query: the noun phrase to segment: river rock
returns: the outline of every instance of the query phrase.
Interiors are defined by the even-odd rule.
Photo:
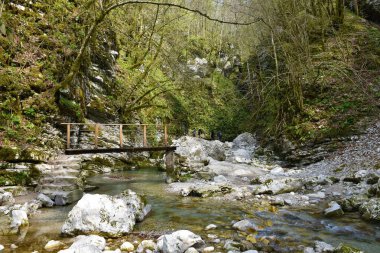
[[[320,192],[319,190],[319,192],[308,194],[306,195],[310,198],[315,198],[324,199],[326,196],[324,192]]]
[[[4,249],[4,247],[1,243],[0,245],[0,253],[2,253]]]
[[[52,240],[50,241],[45,245],[44,249],[48,251],[52,251],[57,250],[63,247],[65,244],[59,241]]]
[[[249,250],[242,252],[243,253],[258,253],[258,251],[256,250]]]
[[[272,169],[271,169],[270,173],[273,175],[280,175],[284,174],[284,169],[281,167],[276,167]]]
[[[322,241],[315,241],[315,245],[314,249],[316,253],[323,253],[334,252],[334,248],[333,246]]]
[[[172,142],[178,147],[175,152],[179,159],[177,160],[182,161],[183,165],[192,167],[192,163],[196,162],[200,162],[207,161],[209,157],[216,160],[221,161],[225,160],[225,151],[224,144],[219,141],[209,141],[202,139],[188,136],[184,136],[177,140]]]
[[[238,242],[234,241],[230,239],[227,239],[225,242],[225,243],[223,247],[228,251],[236,251],[240,252],[240,248],[243,246]]]
[[[1,188],[0,190],[0,206],[9,205],[11,205],[15,203],[15,199],[13,197],[12,193],[4,191]]]
[[[29,225],[29,221],[27,215],[27,213],[23,210],[13,210],[11,213],[11,224],[10,226],[13,231],[17,233],[20,229],[21,227]]]
[[[210,246],[209,247],[205,247],[202,251],[204,253],[212,252],[216,249],[214,247]]]
[[[41,193],[37,196],[37,200],[39,200],[42,204],[42,206],[46,207],[50,207],[54,206],[54,201],[52,201],[49,197],[42,193]]]
[[[367,198],[363,196],[351,196],[353,197],[346,198],[339,201],[339,203],[344,211],[349,212],[358,211],[361,205],[369,200]]]
[[[104,253],[121,253],[121,250],[119,249],[115,249],[117,250],[106,250],[102,252]]]
[[[120,247],[120,248],[122,251],[126,251],[130,252],[134,251],[134,247],[135,248],[133,244],[129,242],[124,242]]]
[[[374,198],[364,203],[360,206],[359,210],[363,218],[367,220],[373,220],[380,221],[380,199],[378,198]]]
[[[254,152],[244,149],[238,149],[232,151],[232,157],[231,157],[227,160],[234,163],[243,163],[248,164],[252,162],[252,153]]]
[[[237,229],[241,231],[248,232],[255,232],[259,230],[258,226],[251,220],[249,219],[246,219],[239,221],[233,224],[233,228]]]
[[[184,252],[191,247],[193,247],[197,249],[204,245],[204,242],[201,237],[188,230],[181,230],[174,232],[171,234],[165,235],[159,238],[158,241],[159,248],[163,253],[182,253]],[[162,249],[160,249],[161,245]]]
[[[324,211],[325,216],[330,217],[342,216],[344,213],[341,207],[337,202],[333,201],[329,203],[329,207],[326,209]]]
[[[217,183],[226,183],[228,181],[226,177],[222,175],[217,175],[219,176],[215,176],[213,179],[214,182]]]
[[[196,184],[181,189],[180,194],[185,197],[185,196],[202,197],[202,198],[214,196],[219,195],[224,195],[232,192],[232,188],[228,185],[224,184]]]
[[[147,250],[151,251],[155,251],[157,250],[157,246],[155,242],[152,240],[143,240],[139,245],[137,248],[136,252],[139,253],[141,253],[147,251]]]
[[[368,191],[368,195],[374,197],[380,197],[380,182],[377,183],[370,187],[370,189]]]
[[[62,228],[62,233],[70,235],[81,233],[89,234],[90,233],[95,233],[113,237],[117,237],[132,231],[136,221],[141,221],[144,217],[146,215],[145,206],[140,196],[131,190],[127,190],[121,194],[114,196],[95,194],[85,194],[71,210]]]
[[[362,251],[353,247],[349,246],[350,245],[341,244],[335,249],[334,253],[364,253],[364,251]]]
[[[206,226],[205,230],[210,230],[215,229],[218,227],[214,224],[208,224],[210,225]]]
[[[256,140],[254,136],[250,133],[246,133],[248,132],[244,133],[243,133],[238,136],[233,140],[233,144],[232,148],[235,149],[244,149],[254,151],[256,146],[257,141]]]
[[[269,179],[265,181],[262,185],[255,186],[253,190],[254,195],[255,194],[272,194],[276,195],[279,194],[292,192],[296,192],[302,189],[303,185],[302,181],[301,179],[289,178],[282,178],[280,179]]]
[[[106,240],[102,237],[95,235],[91,235],[87,236],[83,235],[80,235],[75,238],[75,242],[67,249],[59,251],[58,253],[101,253],[105,248],[106,244]]]
[[[187,253],[198,253],[198,250],[194,249],[196,248],[191,247],[189,248],[184,252]]]
[[[306,247],[303,252],[304,253],[315,253],[314,249],[310,247]]]

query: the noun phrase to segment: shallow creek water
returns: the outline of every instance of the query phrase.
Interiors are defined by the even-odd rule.
[[[217,251],[223,252],[222,244],[214,243],[206,235],[213,234],[222,239],[242,239],[248,235],[238,233],[232,229],[231,223],[245,218],[252,218],[263,230],[254,236],[258,239],[269,235],[277,238],[277,248],[289,248],[292,253],[297,245],[312,245],[314,240],[322,240],[336,246],[341,242],[347,243],[369,253],[375,253],[380,252],[380,224],[372,224],[364,222],[355,214],[347,214],[339,219],[327,219],[319,215],[321,210],[311,209],[302,210],[281,208],[275,209],[264,206],[258,206],[253,203],[243,203],[236,201],[224,201],[191,197],[183,198],[166,192],[165,174],[155,169],[143,169],[141,170],[120,172],[95,176],[88,180],[89,184],[100,187],[91,193],[97,193],[115,195],[128,188],[140,194],[144,195],[148,203],[152,205],[152,211],[143,221],[135,226],[134,234],[112,242],[116,245],[120,245],[123,239],[132,241],[136,238],[136,234],[145,235],[149,238],[169,231],[181,229],[188,229],[199,235],[206,240],[207,244],[215,246]],[[43,247],[49,240],[56,239],[63,241],[70,245],[71,238],[60,238],[60,230],[62,225],[73,205],[70,206],[40,209],[39,213],[30,218],[30,225],[24,236],[0,237],[0,243],[8,248],[12,242],[19,246],[18,250],[4,252],[32,252],[34,249],[44,253]],[[216,230],[205,231],[204,227],[212,223],[218,226]]]

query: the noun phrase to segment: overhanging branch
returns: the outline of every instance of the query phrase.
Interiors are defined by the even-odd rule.
[[[214,18],[203,12],[202,11],[177,4],[171,3],[162,3],[147,1],[121,1],[108,7],[105,11],[107,13],[119,7],[130,4],[143,4],[161,6],[167,6],[176,8],[188,11],[199,14],[199,15],[204,17],[212,21],[224,24],[238,25],[242,25],[244,26],[253,24],[262,21],[262,18],[257,18],[252,21],[248,22],[244,22],[228,21],[215,18]]]

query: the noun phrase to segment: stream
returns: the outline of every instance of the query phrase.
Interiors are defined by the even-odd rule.
[[[370,253],[380,252],[380,224],[370,224],[360,219],[358,214],[346,214],[340,219],[330,219],[320,216],[321,210],[313,209],[268,208],[268,206],[259,206],[252,203],[233,201],[225,201],[192,197],[183,198],[166,192],[165,173],[152,168],[132,171],[117,172],[109,174],[98,175],[88,179],[88,183],[99,187],[94,193],[115,195],[128,188],[140,194],[144,195],[148,203],[152,205],[152,211],[143,221],[135,226],[134,233],[124,238],[132,242],[139,233],[140,239],[143,235],[148,238],[155,237],[166,232],[182,229],[188,229],[199,235],[205,240],[207,245],[215,246],[215,251],[224,252],[223,246],[225,239],[243,240],[247,235],[235,231],[232,227],[232,223],[246,218],[253,219],[262,229],[256,234],[256,238],[269,237],[276,237],[276,248],[291,252],[299,245],[311,246],[315,240],[321,240],[336,246],[342,242],[346,243]],[[38,213],[30,218],[30,225],[23,235],[5,237],[0,235],[0,243],[9,249],[11,242],[16,244],[20,247],[13,251],[3,251],[6,252],[31,252],[35,250],[44,253],[43,247],[50,240],[60,240],[68,244],[72,242],[72,238],[60,238],[60,230],[62,225],[73,205],[40,209]],[[210,223],[217,225],[218,229],[206,231],[203,229]],[[121,239],[115,239],[115,246],[120,245]],[[215,241],[215,236],[206,236],[209,234],[215,235],[221,242]]]

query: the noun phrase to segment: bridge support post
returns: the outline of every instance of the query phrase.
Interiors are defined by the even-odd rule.
[[[143,125],[143,146],[146,147],[147,145],[147,125]]]
[[[172,150],[167,150],[165,154],[165,165],[168,178],[172,179],[173,180],[177,180],[177,173],[175,169],[174,162],[174,151]]]
[[[119,128],[119,138],[120,148],[124,147],[123,146],[123,125],[120,125]]]
[[[166,147],[168,144],[168,137],[167,126],[165,123],[164,128],[164,143]]]
[[[67,149],[70,149],[70,144],[71,138],[70,133],[71,135],[71,125],[69,124],[67,124]]]

